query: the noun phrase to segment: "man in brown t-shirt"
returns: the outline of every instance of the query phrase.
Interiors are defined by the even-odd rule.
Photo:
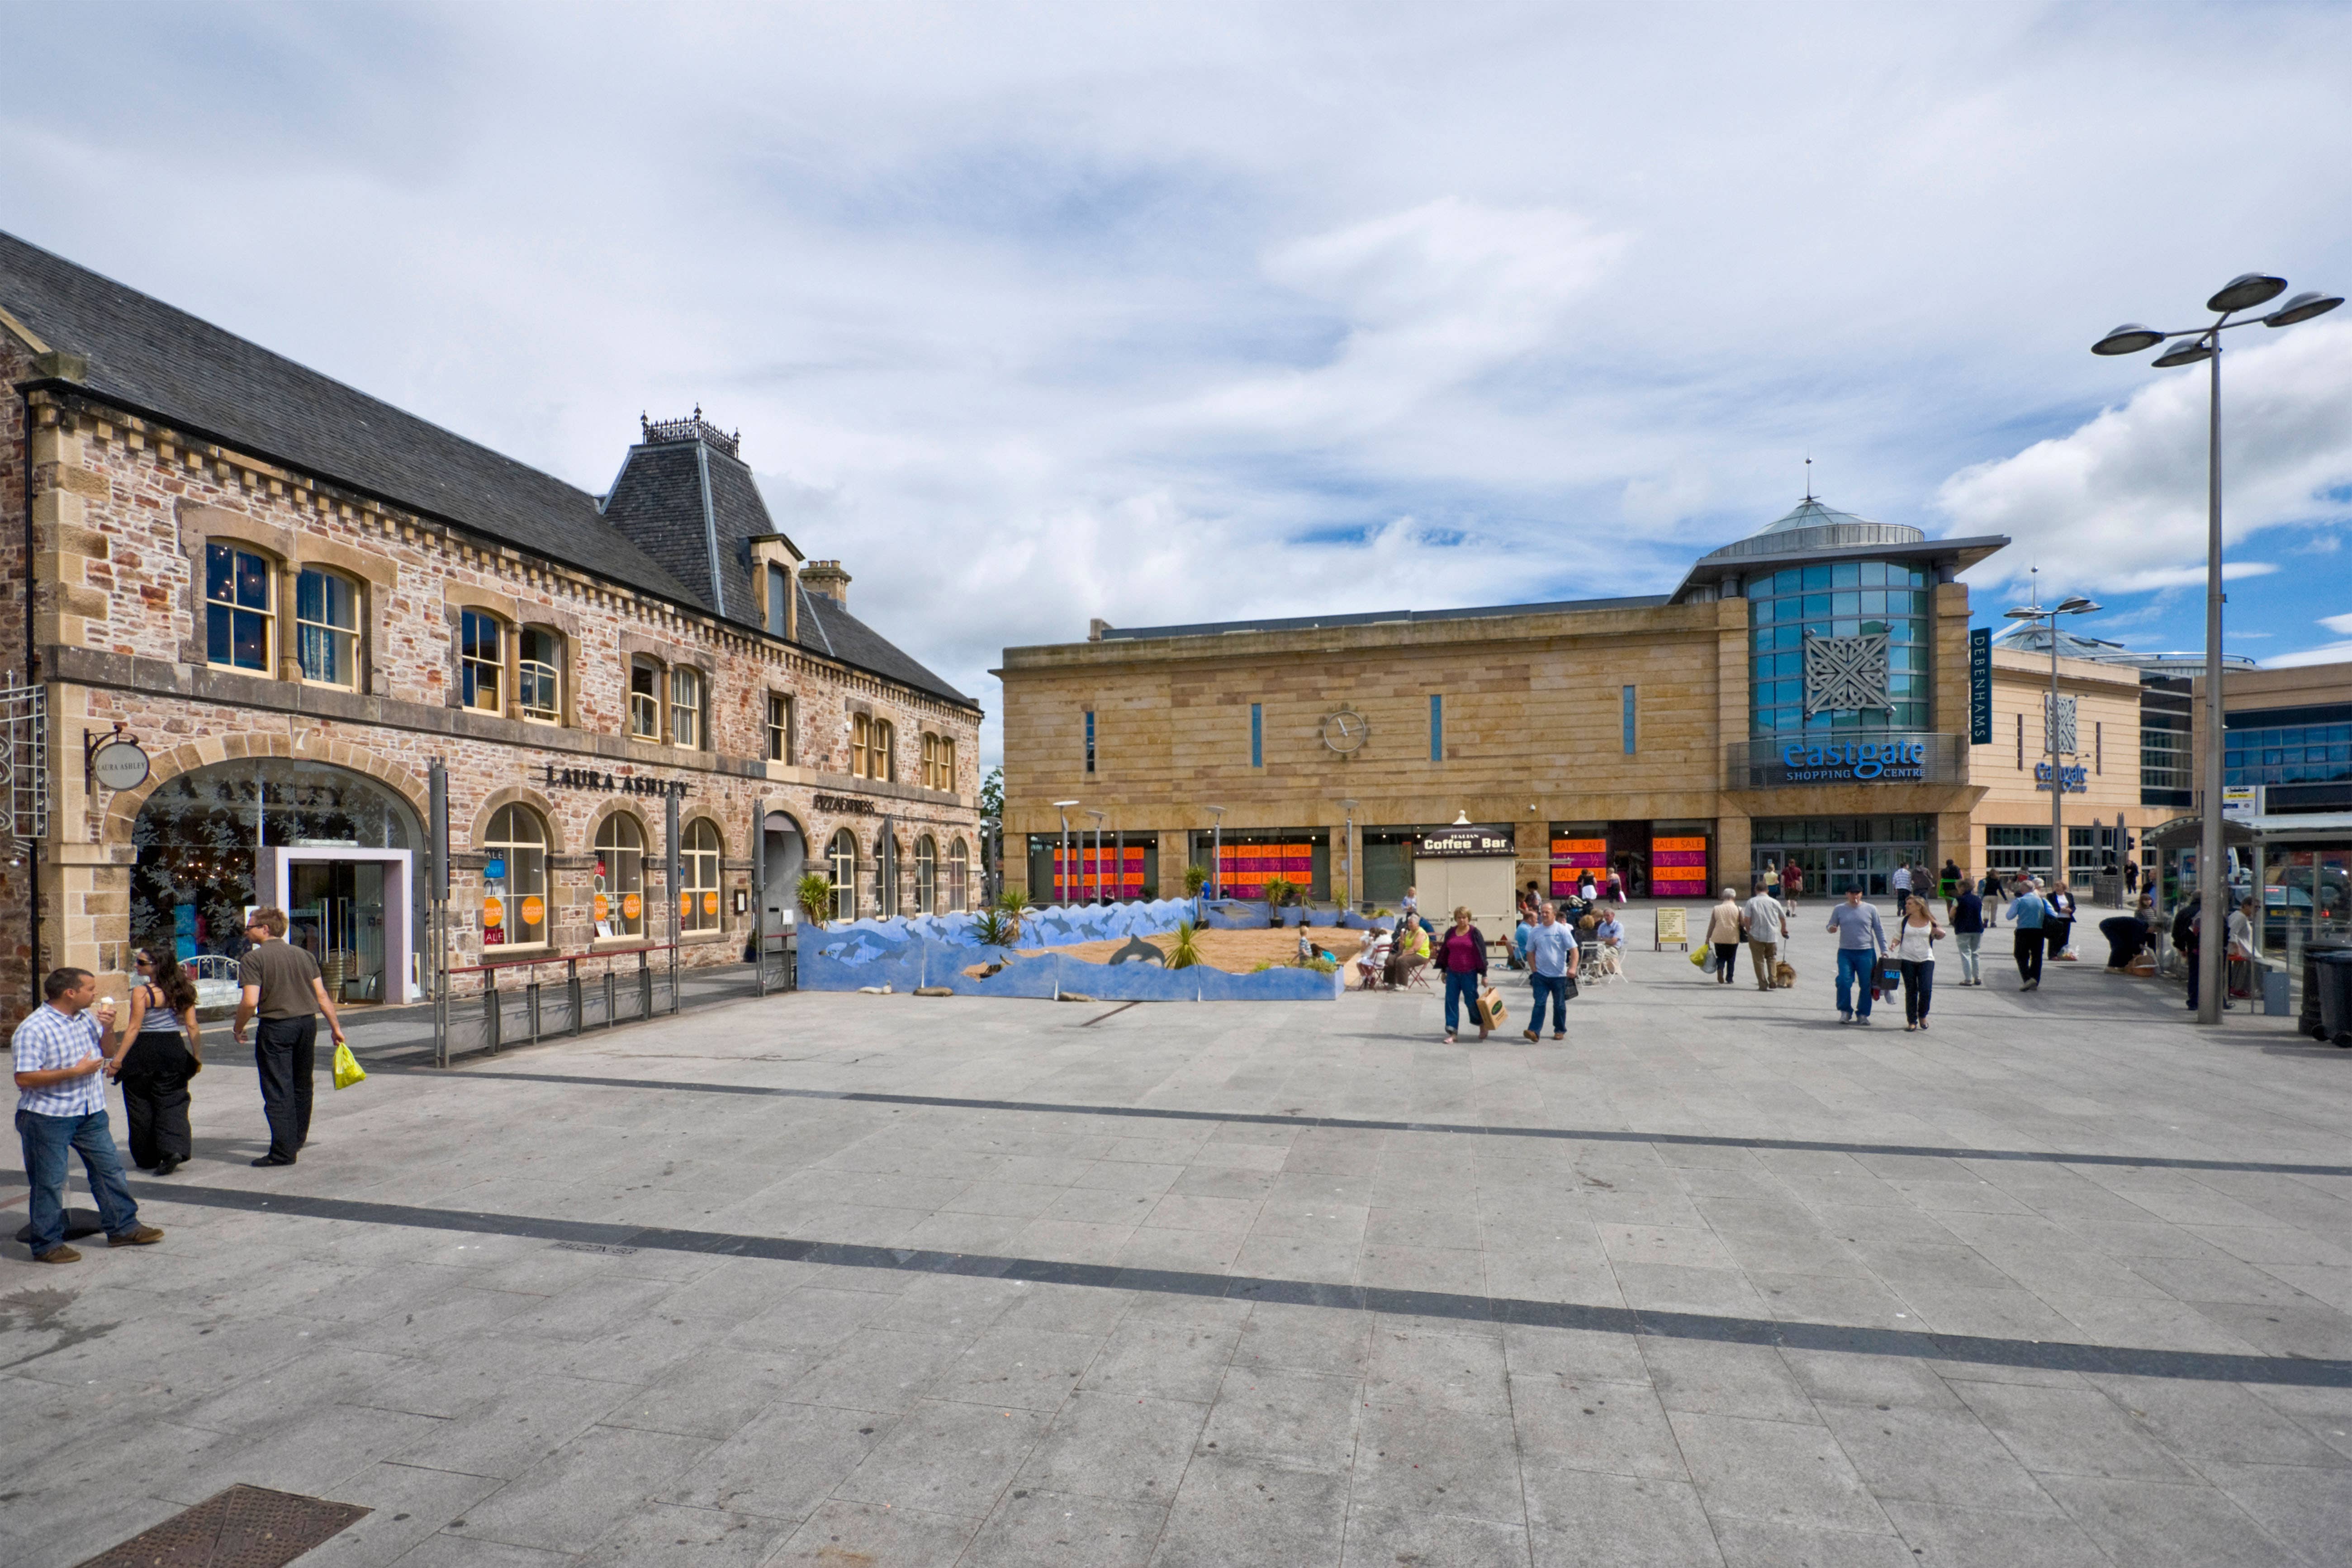
[[[247,1026],[257,1012],[260,1021],[256,1044],[256,1061],[271,1141],[268,1154],[252,1162],[255,1166],[290,1166],[306,1141],[312,1110],[317,1011],[325,1011],[335,1043],[345,1040],[336,1012],[311,954],[283,942],[288,919],[280,909],[255,910],[246,933],[254,943],[240,965],[242,991],[232,1035],[242,1045]]]

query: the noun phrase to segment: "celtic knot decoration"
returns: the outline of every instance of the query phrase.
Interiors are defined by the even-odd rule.
[[[2077,750],[2077,699],[2073,696],[2054,696],[2045,693],[2042,700],[2045,711],[2045,752],[2060,754],[2074,754]]]
[[[1809,717],[1821,712],[1890,709],[1888,635],[1880,633],[1856,637],[1822,637],[1809,634],[1803,642],[1804,713]]]

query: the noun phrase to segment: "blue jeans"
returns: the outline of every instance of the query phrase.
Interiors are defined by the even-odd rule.
[[[1871,989],[1877,954],[1871,949],[1850,949],[1841,947],[1838,952],[1836,987],[1837,1006],[1841,1014],[1854,1012],[1866,1018],[1870,1016],[1873,1003]],[[1859,989],[1858,1006],[1853,994],[1857,984]]]
[[[1567,993],[1567,976],[1549,976],[1538,973],[1530,974],[1532,1006],[1528,1029],[1540,1034],[1546,997],[1549,996],[1555,1034],[1565,1034],[1565,1003]]]
[[[137,1214],[110,1132],[107,1113],[103,1110],[79,1116],[49,1116],[19,1110],[16,1117],[30,1192],[30,1250],[38,1258],[64,1243],[64,1202],[69,1169],[68,1150],[79,1152],[99,1207],[103,1229],[110,1237],[123,1235],[137,1226]]]
[[[1481,976],[1475,972],[1449,972],[1445,973],[1444,1004],[1445,1030],[1449,1035],[1457,1032],[1460,1009],[1465,1005],[1470,1009],[1474,1025],[1476,1021],[1475,1005]]]

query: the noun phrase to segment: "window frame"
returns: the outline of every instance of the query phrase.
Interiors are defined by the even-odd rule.
[[[600,825],[592,848],[595,857],[592,877],[607,884],[604,889],[592,888],[592,895],[608,898],[605,923],[613,929],[596,940],[645,939],[644,868],[649,832],[632,812],[615,811]],[[624,900],[632,892],[639,898],[639,909],[635,918],[627,915]],[[621,843],[623,827],[636,840],[634,844]],[[596,919],[592,902],[592,922]]]
[[[826,850],[827,871],[832,880],[834,921],[856,920],[857,906],[856,884],[861,852],[855,831],[842,826],[829,839]]]
[[[788,636],[791,574],[782,564],[772,561],[767,563],[765,578],[765,628],[770,636],[781,637]]]
[[[895,727],[888,720],[873,719],[869,740],[869,762],[873,770],[868,776],[879,782],[896,782]]]
[[[538,947],[550,945],[552,908],[548,888],[549,861],[553,841],[546,820],[532,805],[514,801],[498,808],[486,824],[478,847],[486,860],[483,885],[484,897],[499,897],[502,904],[501,927],[507,937],[497,944],[485,942],[484,947]],[[541,899],[545,916],[530,936],[521,914],[524,900],[534,896]],[[506,876],[493,879],[487,871],[488,861],[503,860],[508,868]],[[520,837],[515,825],[525,824],[536,830],[536,841]]]
[[[468,711],[502,715],[506,714],[506,658],[511,629],[503,618],[493,612],[472,606],[460,608],[457,639],[459,706]],[[487,627],[496,637],[496,655],[487,658],[473,650],[478,647],[476,627]],[[482,679],[481,671],[488,671],[491,700],[487,706],[478,700]]]
[[[1090,778],[1096,776],[1097,769],[1097,713],[1094,709],[1084,710],[1084,775]]]
[[[678,858],[680,882],[678,892],[680,916],[678,929],[681,936],[721,931],[726,911],[719,895],[724,857],[724,842],[716,825],[709,818],[698,816],[681,827]]]
[[[278,563],[266,552],[234,540],[206,540],[202,590],[205,613],[206,666],[274,678],[277,672],[278,601],[280,596]],[[236,661],[237,619],[241,616],[251,616],[260,622],[260,663],[257,666]],[[257,606],[241,601],[237,561],[241,556],[257,563],[264,603]],[[213,589],[215,552],[228,563],[227,599],[215,598]],[[224,615],[228,630],[226,639],[228,658],[213,658],[213,626]]]
[[[918,836],[915,846],[914,913],[929,914],[940,912],[937,907],[939,857],[935,836],[926,833]]]
[[[678,749],[702,751],[706,735],[707,686],[703,672],[697,667],[680,662],[670,667],[668,688],[669,744]],[[681,714],[690,721],[681,725]],[[680,693],[690,696],[691,701],[686,700]]]
[[[299,566],[296,575],[296,661],[303,683],[331,689],[358,690],[360,684],[360,640],[363,614],[363,584],[348,574],[314,563]],[[314,579],[323,584],[340,584],[345,591],[351,617],[350,626],[308,618],[303,613],[305,585]],[[347,655],[344,660],[350,679],[335,680],[313,674],[310,666],[310,647],[317,640]]]
[[[1430,762],[1442,763],[1444,760],[1444,700],[1443,693],[1432,693],[1429,701],[1429,723]]]
[[[792,694],[771,690],[767,695],[767,729],[768,743],[767,761],[794,765],[796,754],[796,702]]]
[[[949,908],[951,912],[960,912],[966,909],[969,897],[970,851],[965,840],[959,835],[951,842],[949,854]]]
[[[850,775],[858,778],[869,778],[869,740],[872,721],[866,714],[857,713],[850,717]]]
[[[627,731],[629,738],[655,744],[663,742],[666,710],[664,700],[666,671],[662,661],[640,653],[631,657],[629,670]],[[646,679],[646,689],[639,689],[638,678],[642,673]],[[650,729],[643,724],[649,714]]]
[[[525,721],[546,725],[561,725],[563,720],[566,638],[555,628],[541,625],[524,625],[515,630],[515,707],[517,716]],[[533,684],[532,670],[544,670],[546,682],[552,688],[552,700],[546,709],[532,708],[526,695]],[[532,638],[545,638],[551,659],[534,659],[528,657]]]

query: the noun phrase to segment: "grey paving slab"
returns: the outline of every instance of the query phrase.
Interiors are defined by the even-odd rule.
[[[1676,954],[1633,954],[1630,979],[1580,997],[1572,1042],[1438,1045],[1426,998],[1352,997],[1339,1005],[1091,1009],[947,1000],[826,996],[751,1002],[437,1075],[386,1068],[362,1092],[322,1099],[314,1149],[292,1173],[245,1168],[252,1127],[200,1127],[198,1161],[142,1197],[166,1246],[38,1272],[0,1247],[0,1458],[15,1492],[0,1536],[13,1563],[77,1563],[203,1489],[237,1479],[323,1489],[378,1510],[320,1561],[1450,1563],[2053,1562],[2341,1561],[2352,1448],[2352,1094],[2333,1054],[2254,1053],[2256,1020],[2200,1034],[2140,989],[2062,970],[2037,994],[1957,992],[1929,1037],[1825,1024],[1822,994],[1703,991]],[[58,1526],[26,1545],[18,1503]],[[94,1497],[95,1468],[132,1482]]]

